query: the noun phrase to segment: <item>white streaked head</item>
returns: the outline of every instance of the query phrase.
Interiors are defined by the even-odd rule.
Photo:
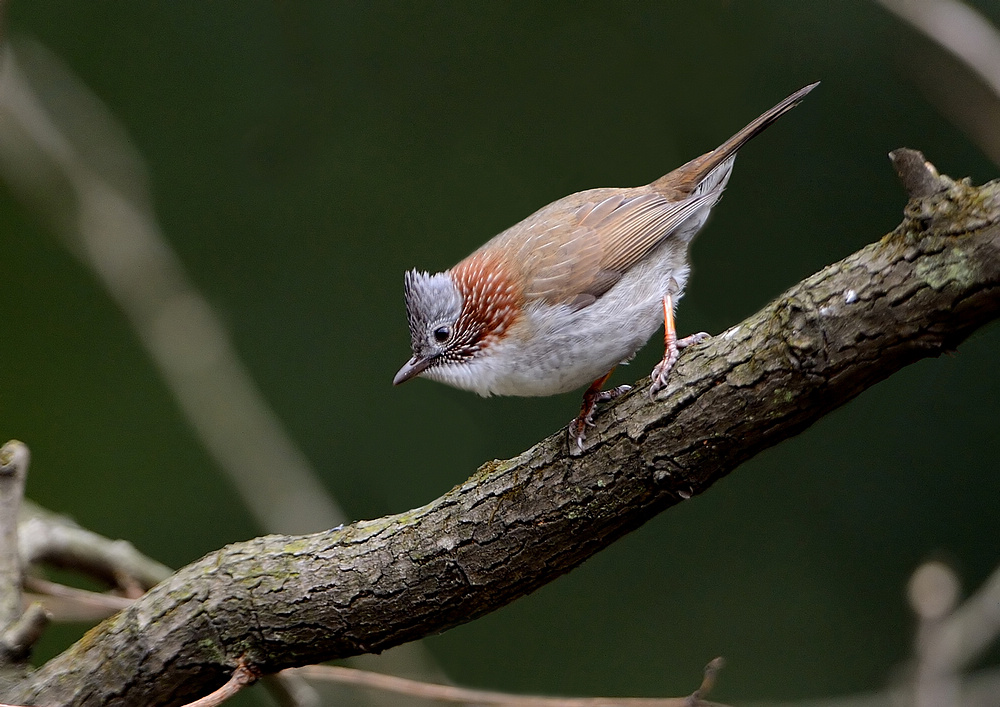
[[[398,372],[393,382],[397,385],[418,375],[441,361],[455,357],[456,345],[460,341],[458,324],[462,311],[463,299],[449,273],[431,274],[414,270],[405,273],[404,290],[413,356]]]

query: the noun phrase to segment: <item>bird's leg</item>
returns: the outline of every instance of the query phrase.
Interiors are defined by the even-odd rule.
[[[662,299],[663,307],[665,336],[664,334],[665,351],[662,361],[655,366],[651,374],[652,383],[650,389],[650,395],[653,396],[665,387],[668,375],[679,357],[679,350],[701,342],[710,337],[707,332],[700,332],[678,340],[676,334],[674,323],[672,295],[668,292]]]
[[[585,393],[580,413],[576,419],[570,424],[568,431],[571,439],[576,441],[578,446],[582,451],[587,426],[594,426],[592,419],[593,413],[598,403],[612,400],[632,389],[630,385],[621,385],[609,390],[604,391],[600,390],[613,373],[614,367],[608,373],[594,381]]]

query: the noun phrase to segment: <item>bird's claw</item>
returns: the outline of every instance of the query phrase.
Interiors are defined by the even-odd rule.
[[[680,350],[701,343],[711,337],[707,332],[700,332],[675,341],[667,346],[663,360],[655,366],[651,374],[650,398],[654,396],[666,387],[668,376],[678,359]]]
[[[581,452],[584,448],[584,442],[586,438],[586,428],[595,426],[593,419],[593,414],[597,403],[610,401],[626,393],[632,389],[632,386],[624,384],[611,389],[599,392],[593,399],[593,404],[586,413],[582,412],[570,425],[568,429],[568,433],[571,440],[575,441]]]
[[[632,389],[631,385],[623,384],[608,390],[602,391],[597,395],[596,402],[607,402],[613,400],[622,395],[628,392]]]
[[[568,431],[570,439],[576,442],[576,444],[581,452],[584,448],[584,442],[586,438],[586,428],[595,426],[592,415],[580,416],[573,420],[570,425]]]
[[[675,344],[678,349],[682,349],[701,343],[710,338],[710,334],[706,332],[699,332],[678,340]]]
[[[676,346],[668,348],[662,361],[655,366],[651,374],[651,384],[649,392],[650,397],[655,397],[659,392],[665,388],[669,374],[678,359],[679,353]]]

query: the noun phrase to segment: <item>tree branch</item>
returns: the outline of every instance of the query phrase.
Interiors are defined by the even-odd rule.
[[[926,197],[910,199],[902,225],[884,238],[799,283],[751,318],[683,354],[666,389],[651,403],[644,385],[600,414],[583,453],[571,455],[563,430],[511,460],[486,463],[466,482],[422,508],[309,536],[269,536],[226,547],[184,568],[30,676],[3,698],[21,704],[70,705],[178,705],[221,686],[241,662],[260,673],[383,649],[467,622],[529,593],[566,572],[660,512],[704,490],[758,452],[800,432],[822,416],[909,363],[953,349],[973,331],[1000,315],[1000,184],[978,188],[940,176],[940,189],[928,189],[924,179],[903,177]],[[899,169],[918,169],[924,159],[895,159]]]
[[[208,695],[186,705],[184,707],[217,707],[238,693],[245,687],[254,683],[260,677],[241,662],[237,667],[228,681],[219,688]]]
[[[45,564],[68,569],[74,569],[126,590],[133,586],[139,588],[139,593],[153,586],[171,574],[170,568],[143,555],[130,543],[124,540],[113,540],[83,528],[70,518],[47,510],[29,501],[24,501],[18,521],[18,549],[23,565]]]
[[[326,681],[378,690],[440,702],[469,704],[484,707],[727,707],[718,703],[708,702],[704,698],[713,686],[714,679],[721,665],[721,659],[716,658],[707,667],[702,685],[692,694],[686,697],[666,698],[639,698],[591,697],[585,698],[551,697],[503,693],[430,683],[389,675],[340,666],[320,665],[307,666],[290,672],[319,681]]]
[[[21,506],[30,455],[28,449],[23,443],[13,440],[0,447],[0,635],[7,631],[18,622],[22,614],[21,602],[22,570],[18,550],[18,518]],[[2,649],[7,648],[0,637],[0,664],[7,664],[9,656]]]

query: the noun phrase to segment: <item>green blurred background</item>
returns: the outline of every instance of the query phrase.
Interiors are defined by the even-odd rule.
[[[824,83],[801,106],[742,152],[725,198],[693,248],[693,276],[677,317],[680,332],[723,331],[810,273],[880,237],[898,223],[905,200],[885,153],[900,146],[918,147],[945,173],[983,183],[999,170],[938,108],[934,86],[978,87],[951,58],[872,2],[803,0],[604,3],[90,2],[10,2],[5,31],[37,39],[62,59],[121,122],[146,162],[160,225],[191,277],[224,321],[252,375],[329,490],[353,518],[371,518],[424,504],[466,478],[482,461],[514,455],[567,423],[577,411],[578,393],[546,399],[485,399],[422,380],[394,390],[390,379],[410,353],[401,289],[405,268],[445,269],[490,237],[553,199],[587,187],[643,184],[712,147],[796,88],[820,78]],[[723,701],[814,697],[879,689],[912,651],[912,620],[905,601],[905,582],[922,559],[944,558],[973,589],[998,562],[1000,477],[996,474],[1000,328],[977,333],[955,356],[916,364],[595,557],[576,571],[501,611],[426,641],[438,664],[457,683],[509,691],[586,695],[678,695],[692,691],[707,660],[723,654],[729,662],[713,698]],[[22,439],[33,449],[28,496],[107,536],[127,538],[148,554],[174,567],[261,532],[201,446],[125,319],[101,286],[35,213],[3,186],[0,205],[4,250],[0,306],[0,437]],[[661,353],[653,343],[616,380],[646,376]],[[49,656],[79,632],[76,627],[50,632],[40,652]],[[982,0],[976,7],[1000,24],[998,4]]]

